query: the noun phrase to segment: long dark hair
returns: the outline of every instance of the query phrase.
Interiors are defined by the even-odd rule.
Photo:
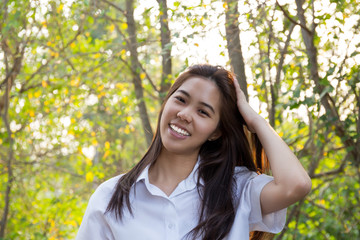
[[[214,141],[206,141],[202,146],[199,153],[200,157],[200,161],[198,171],[198,187],[200,178],[204,183],[203,189],[198,189],[202,201],[198,225],[187,235],[194,238],[201,237],[205,240],[220,239],[224,238],[229,232],[232,226],[235,215],[234,204],[235,196],[234,192],[235,184],[233,177],[235,166],[246,166],[250,171],[260,172],[264,172],[269,166],[260,142],[256,136],[247,130],[245,121],[238,110],[236,102],[236,95],[234,83],[235,78],[232,73],[221,67],[208,65],[194,65],[179,76],[171,87],[162,105],[159,115],[156,132],[152,142],[148,150],[138,164],[127,173],[122,176],[117,183],[115,190],[107,207],[107,212],[114,211],[117,218],[122,219],[125,204],[132,215],[132,211],[129,196],[130,190],[138,177],[145,168],[156,161],[162,149],[162,143],[159,126],[164,107],[170,96],[188,79],[192,77],[201,77],[214,82],[217,86],[221,94],[221,104],[219,128],[221,136]],[[260,239],[259,234],[255,234],[257,239]]]

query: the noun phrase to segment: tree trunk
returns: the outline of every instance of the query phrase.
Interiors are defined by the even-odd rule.
[[[148,116],[143,94],[143,89],[141,80],[140,75],[140,71],[141,67],[139,64],[137,48],[136,27],[133,12],[134,12],[133,1],[131,0],[126,0],[126,17],[128,26],[129,42],[129,48],[131,60],[131,66],[133,74],[133,79],[132,79],[135,89],[135,94],[138,101],[138,105],[140,113],[140,116],[147,143],[149,145],[150,145],[153,137],[153,133]]]
[[[24,56],[24,48],[20,52],[20,47],[18,47],[18,51],[14,54],[15,56],[13,66],[11,70],[8,69],[9,65],[7,65],[6,73],[8,73],[4,81],[5,91],[4,95],[0,99],[0,109],[1,117],[4,122],[8,137],[7,137],[9,144],[9,148],[7,160],[6,164],[7,166],[7,170],[8,180],[6,184],[5,198],[3,215],[1,219],[0,228],[0,238],[5,238],[5,231],[7,223],[8,216],[10,203],[10,197],[13,180],[12,164],[13,160],[13,146],[14,140],[12,136],[12,132],[10,128],[9,117],[8,113],[11,90],[16,77],[19,73],[21,69],[23,56]],[[7,56],[5,53],[5,57],[7,60]],[[3,47],[4,49],[4,42]]]
[[[10,198],[12,186],[14,179],[13,172],[13,168],[14,148],[13,150],[14,140],[13,135],[10,127],[9,114],[8,114],[11,92],[13,84],[21,69],[25,50],[25,46],[21,47],[21,43],[18,42],[13,44],[18,47],[16,47],[16,52],[12,53],[7,44],[6,40],[6,36],[3,35],[1,25],[0,23],[1,43],[1,47],[4,53],[4,57],[6,77],[5,78],[0,85],[0,89],[3,85],[5,89],[4,95],[0,99],[0,115],[4,123],[6,129],[7,135],[7,140],[9,144],[8,150],[8,154],[6,162],[7,180],[5,193],[3,214],[1,218],[0,227],[0,237],[1,239],[5,237],[5,231],[8,219],[8,216],[10,208],[11,198]],[[5,3],[3,10],[2,17],[4,22],[6,18],[8,13],[7,3]],[[9,59],[13,59],[12,67],[10,68]]]
[[[225,10],[226,20],[225,26],[226,30],[227,47],[231,65],[235,74],[237,77],[241,88],[245,95],[248,101],[247,82],[245,72],[245,68],[244,61],[241,48],[240,37],[240,31],[238,25],[238,19],[239,15],[238,8],[238,1],[234,0],[224,0],[227,5],[227,9]]]
[[[291,24],[289,30],[286,41],[285,40],[285,45],[282,49],[278,49],[280,50],[280,58],[279,62],[277,66],[276,74],[274,83],[271,82],[271,96],[272,94],[271,101],[271,110],[269,113],[270,126],[275,127],[276,113],[276,106],[278,102],[279,95],[280,83],[281,73],[283,68],[284,62],[287,52],[293,30],[295,26],[294,24]],[[280,118],[277,119],[281,122]],[[280,45],[279,48],[281,48]]]
[[[7,162],[7,174],[8,180],[6,184],[5,198],[3,214],[0,225],[0,237],[1,239],[5,237],[5,231],[7,223],[9,211],[10,201],[10,197],[13,180],[14,180],[13,175],[12,169],[13,155],[13,145],[14,141],[10,127],[8,116],[9,99],[11,87],[12,84],[10,83],[11,79],[8,79],[8,80],[5,86],[6,88],[4,96],[5,101],[3,111],[2,118],[5,124],[5,126],[7,130],[9,144],[9,148]]]
[[[356,149],[356,145],[353,140],[346,132],[345,128],[342,123],[338,114],[337,109],[331,96],[327,92],[323,92],[326,90],[324,84],[320,83],[320,79],[318,71],[317,50],[314,44],[315,28],[316,25],[313,21],[312,26],[313,26],[311,30],[305,27],[307,26],[306,19],[304,13],[303,5],[304,1],[302,0],[295,0],[297,7],[297,15],[300,21],[302,37],[305,45],[307,54],[309,61],[310,70],[311,78],[314,81],[316,88],[315,87],[317,93],[324,96],[320,100],[321,104],[322,104],[334,125],[336,134],[340,137],[346,146],[352,148],[351,153],[352,157],[355,162],[360,151]]]
[[[162,59],[162,73],[160,91],[160,97],[162,101],[171,85],[170,81],[169,76],[172,72],[172,68],[171,49],[171,47],[172,49],[170,32],[168,24],[167,4],[166,0],[157,0],[160,10],[160,19],[161,43],[162,53],[161,51]]]

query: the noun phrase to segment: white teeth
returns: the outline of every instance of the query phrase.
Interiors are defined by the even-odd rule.
[[[171,129],[180,134],[186,136],[191,136],[189,135],[191,134],[186,131],[172,124],[170,124]]]

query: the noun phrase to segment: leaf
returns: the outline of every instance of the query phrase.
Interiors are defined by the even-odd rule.
[[[64,6],[64,4],[60,4],[58,8],[57,9],[57,13],[60,13],[62,10]]]
[[[124,90],[125,87],[123,83],[116,83],[115,87],[119,89],[120,90]]]
[[[35,98],[39,98],[41,95],[41,91],[39,90],[35,92],[34,95]]]
[[[109,156],[110,152],[108,149],[107,152],[106,150],[103,156],[103,159],[107,158]]]
[[[35,117],[35,113],[34,110],[29,110],[29,112],[28,112],[30,117]]]
[[[125,104],[127,104],[129,99],[128,96],[125,96],[122,98],[122,102]]]
[[[113,24],[112,23],[109,27],[109,31],[112,32],[115,30],[115,25]]]
[[[94,174],[91,172],[87,172],[86,175],[86,182],[92,182],[94,178]]]
[[[332,86],[328,86],[324,88],[320,95],[320,99],[323,98],[325,94],[330,92],[334,89],[333,88]]]
[[[130,132],[130,130],[129,125],[127,125],[124,130],[125,135],[126,134],[129,134]]]
[[[359,54],[360,54],[360,52],[358,51],[353,52],[350,56],[350,58],[351,58]]]
[[[126,119],[127,122],[130,123],[132,122],[132,117],[131,116],[127,116]]]
[[[86,165],[91,166],[92,166],[92,160],[89,158],[85,158],[85,161]]]
[[[46,88],[48,86],[47,82],[43,80],[42,83],[42,87]]]
[[[120,27],[122,30],[126,30],[128,28],[128,24],[126,23],[122,23],[120,26]]]
[[[126,50],[124,49],[123,48],[120,52],[120,56],[126,55]]]
[[[72,79],[70,82],[70,85],[75,87],[79,86],[80,80],[79,78],[74,78],[76,79]]]

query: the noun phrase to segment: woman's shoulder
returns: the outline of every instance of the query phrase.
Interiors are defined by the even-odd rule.
[[[262,187],[274,179],[273,178],[273,177],[269,175],[265,174],[261,174],[257,172],[249,170],[249,169],[243,166],[239,167],[236,167],[234,173],[234,180],[236,184],[236,189],[237,187],[238,191],[243,190],[247,188],[252,189],[261,189],[258,191],[261,191]]]
[[[254,171],[249,170],[247,167],[243,166],[238,166],[236,167],[235,168],[234,173],[234,177],[238,179],[239,178],[244,178],[246,179],[253,178],[259,174]]]
[[[118,181],[124,174],[119,174],[121,175],[118,175],[109,179],[102,183],[97,187],[96,191],[101,191],[105,192],[108,191],[112,191],[115,187]]]
[[[268,181],[273,179],[273,177],[269,175],[265,174],[261,174],[257,172],[249,170],[247,167],[243,166],[236,166],[234,172],[234,177],[235,181],[240,182],[246,183],[247,182],[253,182],[251,181],[257,182]]]
[[[91,196],[90,199],[89,204],[102,208],[107,205],[107,204],[110,200],[115,189],[117,183],[120,178],[123,174],[116,176],[107,180],[99,185]]]
[[[243,189],[245,186],[249,184],[255,180],[255,182],[257,177],[262,175],[263,174],[258,174],[257,172],[249,170],[247,167],[243,166],[236,166],[234,172],[234,180],[236,183],[237,188]]]

